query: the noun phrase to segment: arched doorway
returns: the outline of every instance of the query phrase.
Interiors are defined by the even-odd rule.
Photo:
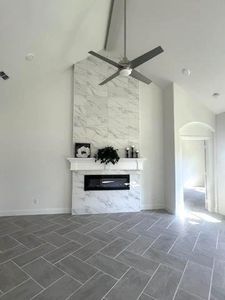
[[[184,140],[188,144],[202,144],[204,148],[204,168],[205,199],[205,209],[211,212],[216,212],[215,186],[214,167],[214,129],[207,124],[199,122],[191,122],[186,124],[179,129],[179,137],[177,145],[176,173],[176,213],[180,215],[184,214],[185,207],[184,206],[184,156]]]

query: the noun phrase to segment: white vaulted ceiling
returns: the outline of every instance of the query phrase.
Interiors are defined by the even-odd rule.
[[[142,54],[159,45],[164,48],[165,53],[142,66],[141,71],[162,87],[166,86],[169,82],[174,81],[180,85],[197,99],[204,102],[210,109],[217,113],[225,111],[225,40],[224,36],[225,20],[225,0],[127,0],[128,6],[128,57],[133,58]],[[14,87],[22,84],[27,88],[35,84],[45,83],[52,74],[61,73],[68,69],[74,63],[86,57],[89,50],[99,51],[104,44],[110,4],[110,0],[0,0],[0,71],[4,70],[11,78],[7,83],[0,79],[0,90]],[[114,53],[122,53],[122,0],[115,0],[114,9],[109,38],[108,50]],[[31,52],[35,54],[35,59],[30,63],[25,60],[25,55]],[[181,68],[189,68],[192,72],[190,77],[185,77],[181,72]],[[222,95],[217,99],[211,96],[214,92],[218,92]]]
[[[127,0],[128,12],[128,57],[132,59],[159,45],[164,48],[165,53],[142,66],[140,70],[151,78],[163,88],[168,82],[175,81],[196,98],[202,101],[212,110],[217,113],[225,111],[225,37],[224,33],[225,23],[225,0]],[[122,17],[122,1],[116,0],[115,3],[109,42],[108,47],[109,50],[117,53],[122,53],[122,47],[123,30],[121,21]],[[182,68],[188,68],[192,72],[190,77],[186,77],[181,73]],[[215,92],[219,92],[221,95],[217,100],[211,96]]]
[[[61,73],[68,69],[77,61],[86,58],[90,49],[101,49],[104,44],[110,4],[110,0],[0,0],[0,71],[3,70],[10,76],[10,80],[6,82],[0,79],[0,89],[14,88],[17,85],[26,83],[26,88],[33,84],[48,81],[52,74]],[[31,62],[26,62],[25,57],[26,53],[34,53],[36,58]]]

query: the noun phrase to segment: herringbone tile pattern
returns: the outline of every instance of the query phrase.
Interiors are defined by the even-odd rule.
[[[225,221],[215,219],[210,216],[204,218],[200,215],[193,216],[183,221],[163,212],[150,212],[73,216],[67,214],[61,215],[5,217],[0,218],[0,299],[22,300],[26,299],[67,300],[71,299],[80,300],[148,300],[152,299],[167,300],[225,300]]]

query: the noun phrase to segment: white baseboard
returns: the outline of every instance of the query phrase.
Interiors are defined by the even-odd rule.
[[[13,216],[32,215],[38,215],[57,214],[62,214],[71,213],[71,209],[67,208],[50,208],[46,209],[36,209],[18,210],[12,210],[0,211],[0,216]],[[143,206],[142,205],[141,210],[155,210],[166,209],[164,205],[162,204],[157,204],[159,205]]]
[[[37,215],[54,214],[60,214],[71,213],[71,209],[67,208],[49,208],[45,209],[36,209],[18,210],[14,210],[0,211],[0,216],[13,216],[30,215]]]

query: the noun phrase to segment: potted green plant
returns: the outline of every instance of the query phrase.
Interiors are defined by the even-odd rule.
[[[103,164],[103,163],[107,165],[108,163],[112,163],[113,165],[117,163],[119,163],[118,162],[120,158],[117,152],[118,150],[113,148],[112,146],[107,146],[107,147],[100,149],[99,148],[97,152],[94,156],[95,160],[95,162],[100,161],[101,164]]]

